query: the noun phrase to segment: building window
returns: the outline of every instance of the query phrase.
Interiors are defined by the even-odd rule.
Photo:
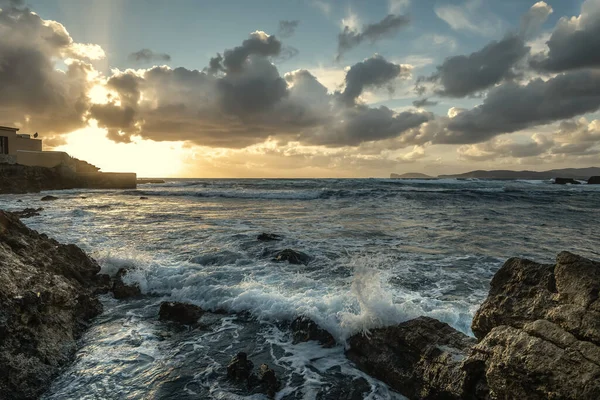
[[[9,154],[8,143],[8,137],[4,136],[0,136],[0,154]]]

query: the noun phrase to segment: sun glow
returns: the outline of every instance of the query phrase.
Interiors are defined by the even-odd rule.
[[[141,177],[174,177],[182,174],[185,167],[185,161],[192,156],[192,151],[184,146],[182,142],[157,142],[142,139],[134,136],[131,143],[116,143],[106,138],[106,131],[95,126],[91,126],[71,133],[66,138],[66,143],[51,150],[68,152],[71,156],[87,161],[95,165],[105,172],[135,172]]]

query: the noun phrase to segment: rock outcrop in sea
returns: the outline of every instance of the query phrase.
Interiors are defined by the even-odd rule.
[[[561,399],[594,400],[600,397],[600,264],[567,252],[557,255],[556,265],[548,265],[517,258],[509,259],[493,278],[489,295],[476,314],[471,328],[477,339],[471,338],[436,320],[422,317],[391,327],[372,330],[368,336],[360,334],[350,338],[347,355],[359,368],[385,382],[396,390],[412,399]]]
[[[37,399],[48,387],[61,368],[71,360],[76,350],[76,341],[86,328],[88,322],[102,311],[102,306],[95,294],[109,290],[107,277],[99,274],[100,266],[77,246],[62,244],[30,229],[20,222],[16,215],[0,210],[0,399]]]

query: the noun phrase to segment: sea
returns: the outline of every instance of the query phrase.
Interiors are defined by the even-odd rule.
[[[138,190],[70,190],[33,194],[0,196],[1,208],[11,211],[31,207],[45,207],[40,216],[24,220],[28,226],[62,242],[76,244],[98,261],[104,273],[115,274],[118,269],[128,267],[127,283],[137,283],[146,296],[139,299],[117,301],[110,294],[100,297],[105,309],[82,338],[74,363],[65,369],[42,399],[263,399],[267,397],[225,379],[227,364],[236,353],[245,351],[256,367],[264,362],[275,370],[281,383],[276,399],[403,399],[401,395],[356,368],[344,355],[347,338],[424,315],[436,318],[469,335],[473,315],[487,295],[491,278],[509,257],[523,257],[550,264],[563,249],[594,259],[600,259],[600,185],[554,185],[549,181],[338,179],[252,179],[244,180],[182,179],[138,186]],[[158,308],[162,301],[181,301],[195,304],[208,311],[196,327],[178,326],[158,320]],[[317,342],[293,343],[288,323],[298,316],[307,316],[334,335],[339,345],[323,349]],[[290,248],[310,255],[308,266],[274,262],[275,251]],[[263,232],[281,235],[282,241],[260,242],[256,237]],[[46,193],[60,197],[54,202],[39,202]]]

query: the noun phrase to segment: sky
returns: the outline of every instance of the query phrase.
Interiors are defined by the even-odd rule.
[[[147,177],[386,177],[393,173],[419,172],[433,175],[463,172],[476,169],[543,169],[600,166],[600,0],[539,1],[513,0],[384,0],[372,1],[330,0],[247,1],[141,0],[0,0],[0,125],[20,127],[22,133],[38,132],[46,150],[63,151],[101,167],[103,171],[131,171]]]

